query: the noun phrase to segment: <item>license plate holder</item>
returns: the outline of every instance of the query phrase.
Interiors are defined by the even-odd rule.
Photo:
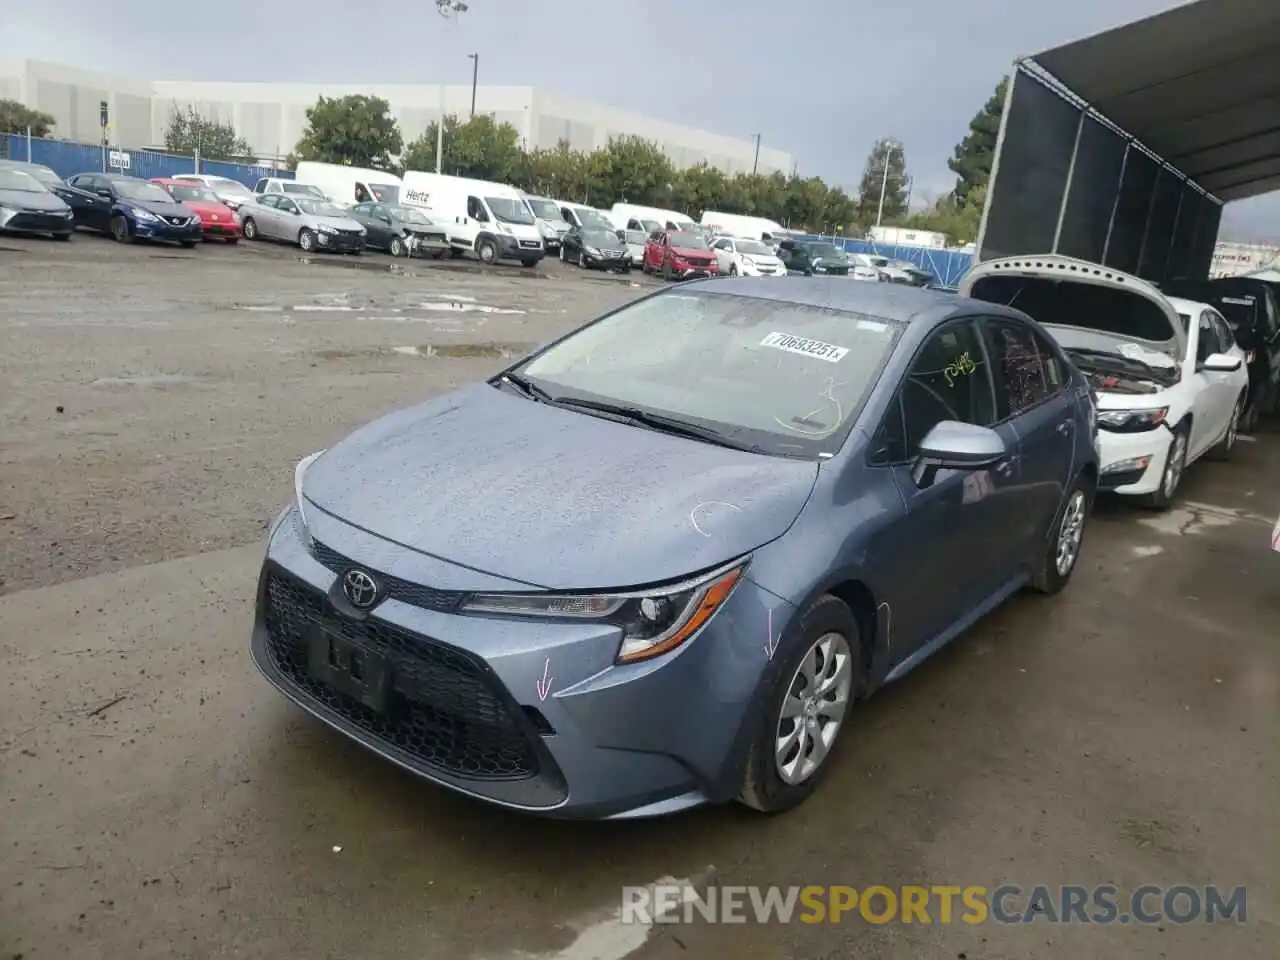
[[[352,642],[336,633],[317,627],[311,631],[308,649],[308,672],[312,678],[357,701],[369,709],[380,714],[387,714],[389,706],[392,673],[386,658],[380,654]]]

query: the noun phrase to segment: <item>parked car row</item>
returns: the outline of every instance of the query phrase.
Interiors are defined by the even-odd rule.
[[[1189,465],[1234,454],[1250,386],[1245,351],[1212,297],[1174,297],[1135,277],[1065,257],[1008,258],[975,266],[954,292],[842,280],[838,275],[770,279],[741,269],[764,259],[750,238],[698,247],[691,231],[663,226],[647,243],[642,266],[671,276],[717,272],[721,253],[739,273],[659,290],[607,313],[476,384],[389,415],[297,464],[293,498],[270,527],[250,645],[253,661],[282,694],[364,747],[441,786],[501,807],[557,817],[645,818],[732,800],[769,813],[795,807],[812,794],[856,716],[853,704],[908,673],[1023,587],[1048,596],[1063,590],[1080,560],[1094,496],[1107,489],[1167,510]],[[578,223],[566,233],[566,260],[607,261],[622,250],[607,226]],[[517,445],[523,458],[498,491],[488,482]]]

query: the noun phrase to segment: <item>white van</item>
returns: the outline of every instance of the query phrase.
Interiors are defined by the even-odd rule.
[[[294,171],[297,183],[314,185],[332,201],[343,206],[366,202],[397,203],[402,179],[393,174],[371,169],[358,168],[337,164],[301,160]]]
[[[402,180],[399,201],[402,205],[421,208],[434,223],[445,228],[453,254],[472,254],[486,264],[501,260],[516,260],[526,267],[534,267],[545,255],[545,247],[534,217],[525,202],[521,191],[508,185],[427,172],[407,171]]]
[[[674,230],[698,232],[696,223],[686,215],[660,208],[615,202],[609,214],[619,229],[644,229],[644,226],[630,226],[633,221],[640,224],[657,223],[657,230]],[[647,231],[652,234],[653,229]]]
[[[777,222],[764,218],[713,211],[705,211],[701,218],[701,225],[713,230],[718,234],[747,239],[759,240],[767,244],[773,244],[791,234]]]
[[[560,210],[563,219],[572,227],[577,227],[583,229],[602,229],[616,232],[620,228],[606,212],[586,205],[559,200],[555,201]]]
[[[538,228],[548,252],[555,253],[560,247],[564,238],[571,226],[563,216],[558,202],[544,197],[527,194],[522,191],[522,195],[530,211],[536,219]]]

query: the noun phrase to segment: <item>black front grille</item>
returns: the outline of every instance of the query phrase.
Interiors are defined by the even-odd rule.
[[[374,575],[381,585],[387,596],[416,607],[443,612],[456,612],[470,595],[464,592],[440,590],[400,578],[389,576],[357,563],[324,544],[315,541],[312,548],[317,560],[332,572],[340,574],[357,567]]]
[[[188,224],[189,219],[185,217],[169,216],[164,216],[164,220],[171,225],[178,226],[184,226]]]
[[[529,240],[520,240],[520,247],[528,249],[537,249],[542,246],[541,242]]]
[[[265,613],[266,647],[275,667],[298,690],[339,714],[342,718],[430,770],[470,779],[492,781],[527,779],[538,775],[538,760],[527,724],[486,664],[462,651],[376,620],[350,621],[331,611],[320,591],[277,573],[268,576]],[[383,657],[392,673],[387,711],[377,712],[309,675],[309,642],[318,627],[336,635],[361,650]]]

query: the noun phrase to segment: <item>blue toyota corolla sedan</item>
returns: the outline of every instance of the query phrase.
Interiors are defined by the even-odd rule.
[[[282,693],[339,731],[406,769],[454,790],[510,809],[565,817],[641,817],[735,798],[766,812],[794,807],[814,791],[858,699],[904,674],[1025,585],[1050,595],[1064,587],[1077,561],[1098,473],[1092,392],[1050,337],[1020,311],[945,293],[837,278],[704,280],[647,296],[587,324],[485,381],[384,417],[297,465],[294,500],[273,523],[259,587],[251,653],[263,673]]]

